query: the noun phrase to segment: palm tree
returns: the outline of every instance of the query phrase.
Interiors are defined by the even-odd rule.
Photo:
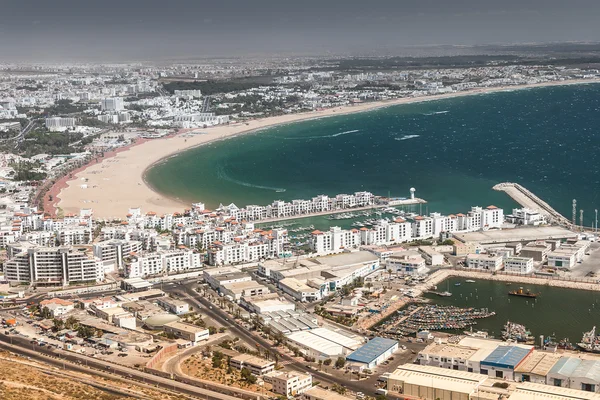
[[[69,316],[71,317],[68,317],[64,324],[67,329],[76,329],[79,322],[74,316]]]
[[[388,284],[391,289],[391,281],[392,269],[389,269],[387,270],[388,274]]]

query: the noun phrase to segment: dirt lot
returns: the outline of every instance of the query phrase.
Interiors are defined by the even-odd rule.
[[[5,400],[106,400],[129,398],[143,398],[159,400],[165,399],[169,400],[178,398],[161,392],[115,380],[106,379],[91,375],[59,370],[53,367],[14,356],[7,352],[0,352],[0,399]],[[93,382],[96,386],[91,386],[88,382]]]

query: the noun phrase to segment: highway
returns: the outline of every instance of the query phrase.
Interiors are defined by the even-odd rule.
[[[214,392],[187,384],[149,374],[135,369],[122,366],[74,353],[31,344],[29,339],[14,335],[6,335],[0,332],[0,348],[29,357],[35,360],[52,365],[58,368],[81,372],[94,375],[99,375],[115,379],[115,375],[130,381],[134,380],[143,385],[149,384],[156,388],[175,392],[198,398],[209,400],[234,400],[239,398]]]

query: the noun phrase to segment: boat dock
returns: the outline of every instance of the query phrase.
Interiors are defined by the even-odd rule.
[[[548,221],[554,223],[567,227],[569,229],[578,229],[579,227],[575,225],[568,219],[554,209],[547,203],[521,185],[516,183],[507,182],[498,184],[493,187],[494,190],[506,192],[510,197],[522,206],[537,211],[547,217]]]
[[[290,220],[293,220],[312,217],[333,215],[335,214],[356,212],[380,209],[390,207],[415,206],[428,203],[425,199],[418,198],[412,199],[396,200],[391,203],[384,203],[371,205],[362,207],[355,207],[343,208],[332,210],[302,214],[293,215],[280,217],[268,218],[254,221],[255,223],[260,224]]]

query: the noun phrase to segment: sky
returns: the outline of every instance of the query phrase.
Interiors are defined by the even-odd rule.
[[[295,55],[393,53],[402,47],[444,44],[456,45],[572,41],[598,41],[600,37],[600,0],[317,0],[6,0],[0,0],[0,62],[13,59],[46,60],[155,60],[186,57],[269,55]]]

